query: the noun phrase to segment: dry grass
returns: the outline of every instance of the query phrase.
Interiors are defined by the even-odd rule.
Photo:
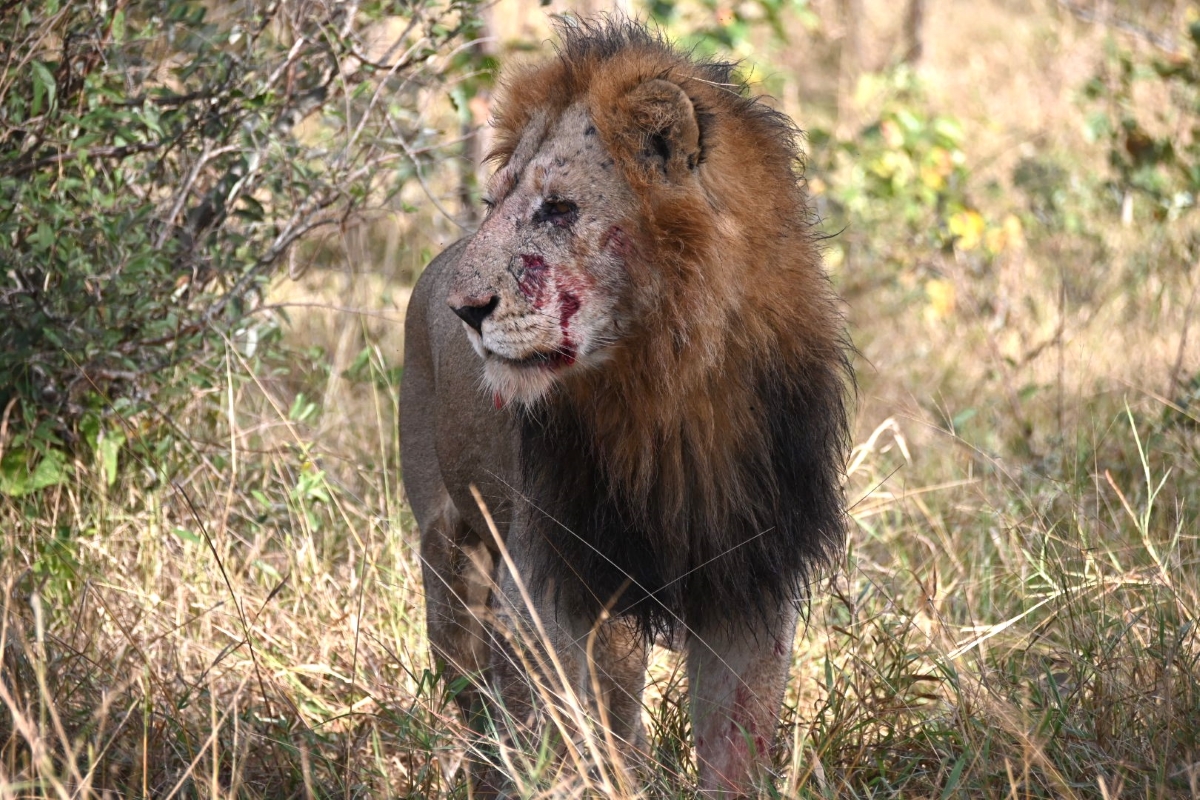
[[[1097,219],[1095,236],[1043,229],[984,266],[957,252],[912,264],[843,263],[835,277],[848,296],[862,382],[854,461],[848,483],[855,524],[844,564],[819,587],[797,652],[779,751],[779,794],[789,797],[1200,797],[1200,563],[1198,421],[1168,382],[1178,360],[1186,376],[1200,370],[1191,298],[1199,278],[1176,255],[1186,230]],[[395,408],[406,275],[454,229],[429,215],[404,222],[405,239],[351,235],[322,248],[327,265],[279,287],[270,300],[286,306],[288,359],[267,361],[230,346],[225,382],[197,393],[168,415],[131,420],[121,476],[109,486],[97,464],[76,462],[74,481],[20,502],[1,498],[0,797],[466,797],[460,771],[470,743],[442,681],[428,673],[415,533],[398,484]],[[979,177],[1003,182],[988,201],[999,214],[1022,203],[1006,178],[1020,153],[1064,151],[1081,171],[1103,169],[1081,144],[1071,87],[1099,54],[1097,30],[1062,19],[1053,3],[1022,10],[1000,4],[951,4],[934,16],[926,75],[931,103],[964,116]],[[688,797],[691,775],[678,659],[662,650],[657,655],[646,714],[659,764],[642,776],[648,797]],[[508,753],[531,796],[633,793],[601,738],[582,749],[568,775],[551,760]],[[801,76],[797,49],[778,56],[785,86],[837,87],[835,77]],[[933,307],[921,283],[932,271],[954,288],[953,302]]]

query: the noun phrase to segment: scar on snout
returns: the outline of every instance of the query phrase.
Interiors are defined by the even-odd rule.
[[[523,268],[518,278],[518,288],[525,297],[536,305],[541,303],[546,289],[549,267],[541,256],[529,254],[520,254]]]
[[[560,358],[568,366],[575,362],[577,352],[576,345],[571,336],[570,325],[571,320],[581,307],[580,298],[574,293],[567,290],[560,290],[559,294],[560,322],[560,327],[562,335],[562,341],[560,347]]]

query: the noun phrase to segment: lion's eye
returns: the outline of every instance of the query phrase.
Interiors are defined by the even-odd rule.
[[[556,198],[550,198],[545,200],[534,216],[536,220],[550,222],[556,225],[563,226],[571,224],[578,215],[578,206],[573,202]]]

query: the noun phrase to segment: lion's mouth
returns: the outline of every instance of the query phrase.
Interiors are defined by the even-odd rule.
[[[556,369],[570,366],[575,363],[576,357],[574,351],[553,350],[555,351],[539,351],[527,356],[515,359],[491,351],[490,355],[506,366],[516,369]]]

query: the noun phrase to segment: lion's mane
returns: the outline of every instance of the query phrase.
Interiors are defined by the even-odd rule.
[[[729,63],[694,61],[635,23],[613,20],[562,27],[558,57],[510,76],[497,104],[495,161],[506,164],[527,125],[542,113],[552,119],[573,103],[584,102],[607,149],[633,190],[640,207],[627,226],[626,265],[643,313],[604,367],[566,380],[546,401],[521,411],[521,460],[538,580],[552,583],[580,612],[596,614],[603,608],[634,617],[648,634],[672,634],[681,626],[762,611],[801,597],[814,567],[841,549],[846,526],[842,482],[848,439],[847,404],[853,382],[842,314],[820,262],[819,239],[802,177],[799,132],[788,118],[749,94]],[[692,102],[700,130],[699,191],[665,180],[638,156],[662,146],[645,119],[631,120],[625,99],[633,88],[657,77],[680,85]]]

